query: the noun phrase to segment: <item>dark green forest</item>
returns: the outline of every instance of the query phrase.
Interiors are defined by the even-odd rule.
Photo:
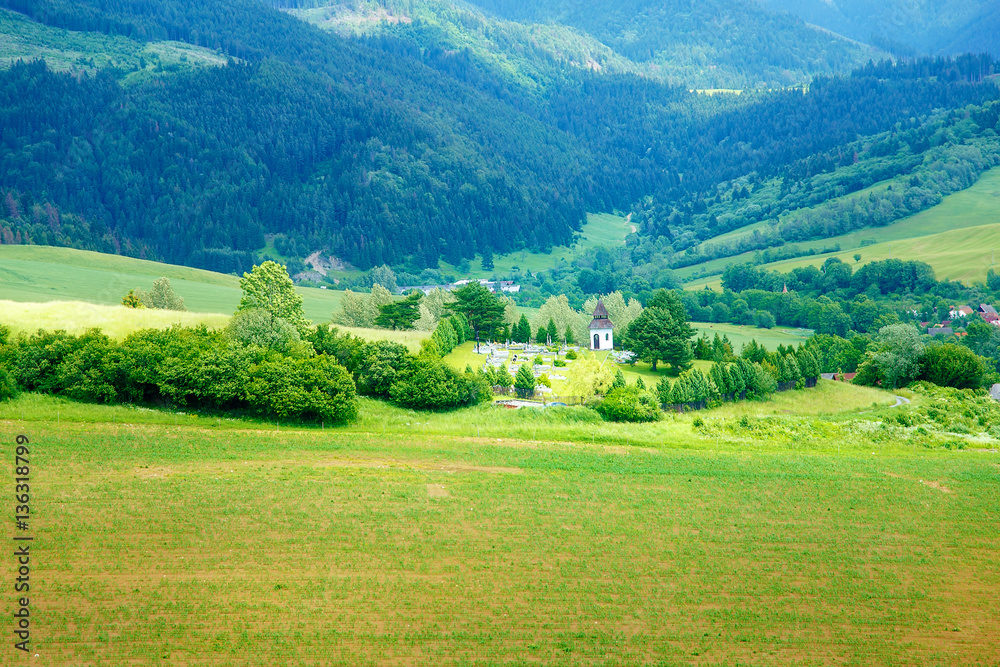
[[[640,235],[628,245],[637,267],[657,256],[657,270],[684,265],[708,252],[724,257],[745,247],[695,247],[719,234],[901,176],[911,177],[906,190],[882,197],[897,215],[922,209],[944,194],[968,186],[997,160],[995,63],[986,55],[867,65],[845,75],[813,77],[806,87],[708,96],[634,72],[601,73],[530,52],[537,79],[528,84],[467,49],[447,49],[440,32],[418,22],[369,36],[349,38],[329,33],[254,0],[82,0],[0,0],[7,7],[46,25],[148,41],[179,40],[226,55],[228,65],[135,78],[127,66],[88,73],[51,71],[43,62],[19,63],[0,73],[0,242],[74,246],[230,272],[247,271],[271,234],[287,257],[300,258],[320,249],[363,269],[387,264],[412,273],[486,252],[541,251],[570,242],[589,212],[635,210]],[[822,227],[806,217],[781,233],[788,239],[816,238],[894,219],[879,202],[879,220],[845,212]],[[608,39],[652,11],[664,26],[669,16],[647,2],[600,6]],[[600,31],[584,15],[557,4],[536,6],[534,17]],[[771,14],[747,13],[745,24],[787,39]],[[786,49],[740,33],[770,63],[780,63]],[[764,183],[782,182],[780,195],[758,202]],[[752,250],[776,245],[767,236],[751,240]],[[483,7],[523,19],[503,3]],[[647,47],[650,56],[662,46],[651,33]],[[742,65],[748,73],[767,69],[752,60]],[[736,53],[721,58],[731,64],[742,58]],[[697,22],[701,8],[684,19]]]

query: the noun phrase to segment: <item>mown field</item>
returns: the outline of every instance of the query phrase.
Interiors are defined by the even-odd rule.
[[[692,322],[690,326],[694,327],[697,338],[705,334],[711,340],[717,332],[720,336],[728,336],[735,351],[738,355],[743,345],[753,340],[770,350],[774,350],[780,345],[792,345],[797,346],[805,341],[813,334],[813,330],[787,327],[775,327],[771,329],[764,329],[749,325],[737,325],[722,323],[702,323]]]
[[[176,293],[183,298],[189,311],[201,313],[233,313],[239,304],[242,295],[238,277],[197,269],[93,252],[43,246],[0,246],[0,299],[25,302],[37,302],[79,300],[97,304],[118,305],[129,289],[140,288],[148,291],[158,277],[168,277]],[[333,312],[340,309],[341,291],[298,287],[296,289],[303,297],[306,316],[315,322],[329,322]]]
[[[839,257],[842,261],[855,265],[854,254],[861,254],[861,264],[890,257],[924,261],[933,266],[939,279],[954,279],[969,283],[975,280],[985,280],[987,269],[996,268],[993,250],[1000,250],[1000,167],[984,173],[976,184],[966,190],[949,195],[937,206],[885,227],[863,229],[841,236],[795,244],[802,249],[830,247],[837,243],[842,248],[840,252],[809,256],[765,265],[769,269],[787,271],[798,266],[820,265],[830,257]],[[747,253],[734,257],[716,260],[678,270],[679,277],[694,277],[703,269],[710,272],[721,271],[727,264],[751,261],[754,253]],[[708,286],[718,289],[721,277],[716,275],[691,281],[684,286],[689,289],[700,289]]]
[[[456,664],[666,665],[677,664],[996,664],[1000,657],[1000,550],[997,453],[988,444],[959,451],[929,449],[908,438],[875,438],[856,407],[827,421],[791,415],[769,417],[703,413],[709,426],[697,428],[688,414],[653,425],[622,428],[595,420],[593,412],[576,409],[512,411],[486,407],[449,414],[419,414],[364,400],[360,423],[343,429],[298,428],[126,408],[99,408],[37,395],[0,405],[0,433],[10,445],[18,432],[32,439],[32,559],[33,650],[45,664]]]
[[[494,270],[483,270],[480,257],[470,262],[469,273],[462,274],[457,267],[441,262],[442,273],[471,278],[487,278],[495,274],[501,276],[509,275],[516,266],[522,272],[529,271],[534,273],[551,269],[561,265],[568,265],[578,255],[592,248],[621,246],[633,228],[624,217],[611,214],[600,214],[588,213],[586,223],[578,234],[576,243],[571,247],[556,247],[549,253],[533,253],[525,250],[505,255],[494,256]]]

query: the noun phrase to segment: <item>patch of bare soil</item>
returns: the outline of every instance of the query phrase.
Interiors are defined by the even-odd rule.
[[[952,493],[951,489],[938,482],[930,481],[920,480],[921,483],[929,487],[940,491],[944,493]]]
[[[454,462],[437,462],[413,460],[365,459],[329,459],[313,463],[317,467],[348,467],[371,468],[404,468],[451,473],[480,472],[492,474],[520,474],[524,472],[522,468],[497,466],[483,466]]]
[[[916,481],[928,487],[948,494],[952,493],[952,490],[940,482],[923,480],[915,480],[912,478],[886,471],[884,471],[884,474],[892,478],[910,481]]]
[[[427,486],[428,498],[445,498],[451,496],[447,490],[443,485],[435,484],[428,484]]]

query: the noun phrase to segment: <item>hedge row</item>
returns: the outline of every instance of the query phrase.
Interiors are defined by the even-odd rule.
[[[0,381],[7,375],[16,391],[28,391],[58,395],[78,400],[105,404],[138,403],[249,413],[267,418],[345,423],[357,418],[356,389],[349,373],[331,357],[319,356],[292,357],[256,346],[241,346],[223,333],[200,328],[176,327],[165,330],[141,330],[117,342],[95,329],[78,336],[65,333],[41,331],[29,336],[10,337],[8,329],[0,333]]]

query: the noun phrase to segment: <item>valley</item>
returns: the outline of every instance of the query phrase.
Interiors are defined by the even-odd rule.
[[[215,665],[1000,665],[1000,272],[1000,61],[997,1],[567,0],[0,0],[0,435],[15,463],[2,478],[19,493],[12,531],[30,545],[30,588],[1,629],[24,642],[0,648],[0,664]]]

